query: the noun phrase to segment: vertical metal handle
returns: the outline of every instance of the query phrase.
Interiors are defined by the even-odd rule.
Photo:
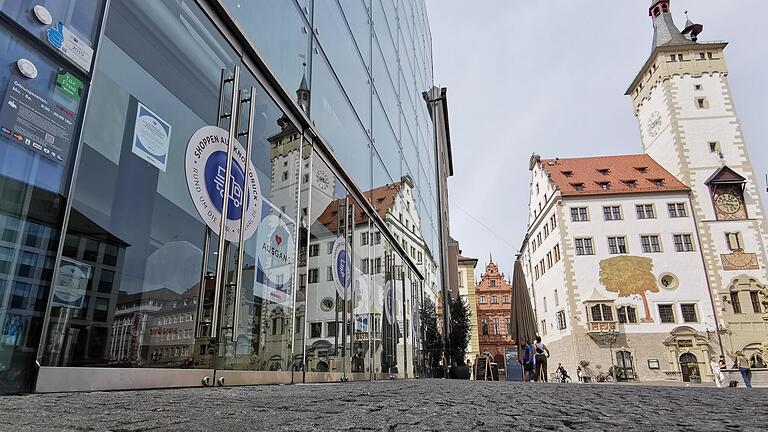
[[[222,286],[223,276],[226,270],[224,267],[225,258],[226,234],[227,217],[229,201],[231,169],[233,154],[234,143],[237,137],[236,122],[239,101],[237,97],[237,90],[239,86],[240,71],[239,66],[235,65],[231,79],[227,78],[222,79],[222,83],[231,82],[232,86],[232,95],[230,109],[229,113],[220,116],[220,123],[223,118],[229,117],[229,122],[226,159],[225,175],[225,179],[223,190],[223,198],[219,231],[218,248],[214,288],[214,295],[211,320],[211,337],[217,337],[218,329],[218,319]],[[221,106],[224,100],[223,93],[224,84],[222,84],[219,105]],[[227,73],[223,70],[222,77]]]
[[[243,201],[241,209],[238,249],[236,276],[234,281],[235,287],[235,296],[233,312],[233,319],[232,342],[236,342],[239,317],[241,307],[243,262],[245,253],[245,237],[246,213],[248,201],[248,179],[250,175],[250,163],[252,152],[252,133],[254,120],[255,106],[254,100],[256,92],[255,87],[251,87],[249,95],[243,98],[243,91],[240,89],[238,97],[240,104],[249,103],[248,116],[246,124],[246,131],[238,133],[238,137],[244,135],[247,137],[246,142],[246,159],[244,164],[243,195]]]

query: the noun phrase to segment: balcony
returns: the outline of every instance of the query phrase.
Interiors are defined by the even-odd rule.
[[[612,331],[618,331],[618,321],[588,321],[586,327],[587,325],[587,334],[599,333]]]

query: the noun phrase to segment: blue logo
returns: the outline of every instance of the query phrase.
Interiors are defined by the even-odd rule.
[[[337,272],[339,279],[339,284],[343,287],[347,286],[348,273],[347,266],[347,255],[346,250],[341,250],[338,254],[336,263],[337,267]]]
[[[204,178],[208,195],[216,209],[221,213],[223,206],[223,201],[226,170],[226,164],[227,154],[223,151],[217,151],[212,153],[206,162],[204,172]],[[229,197],[227,213],[227,219],[234,221],[240,220],[243,210],[244,190],[243,192],[244,176],[244,170],[233,159],[229,183]]]
[[[47,34],[47,39],[55,48],[60,49],[62,48],[64,39],[63,32],[63,26],[62,22],[58,22],[56,27],[52,27],[48,29]]]

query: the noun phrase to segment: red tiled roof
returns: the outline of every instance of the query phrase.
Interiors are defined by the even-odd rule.
[[[395,183],[386,185],[370,190],[364,193],[370,200],[379,215],[382,219],[386,219],[386,214],[394,204],[395,196],[400,190],[402,186],[400,181]],[[343,198],[332,201],[318,218],[318,222],[324,225],[329,231],[336,232],[338,227],[338,212],[339,206],[345,202]],[[367,222],[367,217],[362,209],[358,207],[355,213],[355,225]],[[348,195],[350,202],[354,202],[352,195]]]
[[[686,192],[691,190],[650,157],[646,154],[625,155],[541,160],[541,164],[552,182],[560,189],[562,196],[576,196],[606,194],[642,193],[679,191]]]

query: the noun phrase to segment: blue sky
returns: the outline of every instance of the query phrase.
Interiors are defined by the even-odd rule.
[[[459,241],[465,255],[477,257],[482,268],[491,253],[503,272],[511,274],[513,261],[526,229],[529,182],[528,159],[534,151],[545,157],[571,157],[642,152],[639,129],[629,98],[623,94],[649,55],[653,30],[648,11],[651,0],[602,0],[584,1],[562,0],[427,0],[433,45],[435,83],[448,89],[455,176],[449,181],[452,236]],[[726,50],[730,84],[764,202],[768,201],[765,178],[768,168],[768,107],[763,77],[768,67],[768,57],[760,17],[768,16],[768,2],[761,0],[672,0],[671,7],[678,27],[684,25],[686,9],[692,20],[705,25],[700,40],[725,40],[730,43]]]

